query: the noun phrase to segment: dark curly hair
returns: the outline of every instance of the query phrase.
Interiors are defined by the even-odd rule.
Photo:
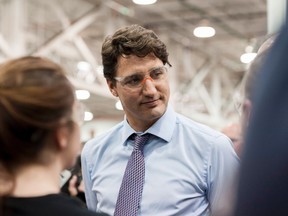
[[[161,60],[163,64],[167,64],[171,66],[168,59],[168,53],[165,45],[152,30],[147,29],[138,25],[134,24],[120,29],[115,32],[113,36],[107,36],[104,41],[102,47],[102,61],[104,69],[104,77],[109,80],[114,80],[115,75],[117,67],[117,61],[119,56],[135,55],[139,57],[144,57],[151,53],[152,53]]]

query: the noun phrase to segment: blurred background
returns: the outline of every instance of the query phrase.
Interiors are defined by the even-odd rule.
[[[83,126],[83,140],[88,139],[108,129],[123,119],[124,114],[117,99],[111,95],[102,74],[101,55],[101,46],[105,36],[111,34],[120,27],[136,23],[155,31],[166,44],[169,52],[170,61],[173,66],[169,71],[171,90],[171,97],[170,102],[176,111],[197,121],[218,129],[228,124],[238,121],[237,105],[238,95],[242,80],[248,65],[255,55],[261,41],[268,33],[278,28],[277,23],[272,20],[286,11],[282,0],[163,0],[153,1],[146,5],[150,0],[142,2],[126,0],[0,0],[0,61],[28,54],[46,56],[63,65],[69,74],[69,78],[78,90],[77,95],[85,106],[85,116],[86,120]]]

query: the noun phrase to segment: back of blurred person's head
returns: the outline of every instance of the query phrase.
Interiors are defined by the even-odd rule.
[[[17,174],[17,170],[27,165],[36,164],[49,164],[53,160],[53,156],[62,146],[67,144],[68,135],[60,131],[64,128],[72,133],[75,128],[74,119],[74,107],[75,102],[74,89],[67,78],[63,69],[57,64],[48,59],[37,57],[24,57],[8,61],[0,65],[0,163],[0,182],[4,180],[7,175],[12,176]],[[76,150],[79,147],[74,147],[74,151],[70,149],[64,156],[63,163],[63,168],[72,166],[75,161],[77,155]]]
[[[249,123],[251,113],[253,105],[253,100],[252,100],[255,84],[257,83],[262,66],[266,60],[268,54],[271,46],[275,40],[278,34],[273,34],[271,35],[266,35],[263,39],[259,41],[260,46],[259,46],[257,54],[255,58],[251,63],[248,68],[241,84],[241,88],[239,94],[236,98],[236,106],[237,110],[241,113],[241,135],[242,139],[245,138],[246,130]],[[235,149],[240,158],[243,146],[243,142],[238,143]]]
[[[272,34],[274,35],[268,35],[267,37],[262,43],[258,50],[257,54],[255,58],[249,66],[248,70],[244,78],[243,88],[243,92],[242,113],[242,120],[241,118],[243,128],[243,132],[245,132],[245,130],[249,122],[251,110],[252,110],[252,102],[253,90],[258,78],[259,73],[264,62],[265,61],[270,50],[270,48],[276,38],[277,34]]]

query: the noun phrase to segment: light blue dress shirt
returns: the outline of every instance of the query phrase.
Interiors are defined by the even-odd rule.
[[[217,211],[223,207],[221,201],[225,195],[229,194],[234,176],[238,169],[239,163],[239,159],[233,149],[231,141],[223,134],[201,124],[195,122],[177,113],[169,106],[164,115],[152,126],[145,133],[149,133],[154,135],[149,140],[144,149],[145,161],[145,180],[140,208],[139,215],[144,216],[160,216],[177,215],[184,216],[209,215],[214,208]],[[87,205],[89,209],[99,212],[104,212],[108,214],[113,215],[119,190],[127,163],[133,149],[133,143],[128,137],[135,132],[125,120],[115,126],[107,132],[91,140],[85,144],[81,157],[83,177],[85,185],[85,192]]]

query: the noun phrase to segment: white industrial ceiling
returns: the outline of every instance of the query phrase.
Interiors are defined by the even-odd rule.
[[[91,98],[84,102],[89,110],[93,112],[95,119],[123,119],[123,112],[115,109],[116,98],[112,97],[101,74],[101,45],[104,38],[107,34],[111,34],[117,29],[125,25],[136,23],[152,29],[166,42],[170,55],[170,61],[173,66],[169,71],[171,90],[171,103],[177,111],[191,118],[214,127],[220,127],[236,119],[237,115],[234,105],[234,97],[238,90],[247,66],[240,62],[240,55],[244,52],[247,45],[252,45],[257,49],[259,39],[267,34],[267,17],[266,0],[158,0],[156,4],[145,6],[136,5],[130,0],[5,0],[0,0],[0,61],[18,56],[30,54],[41,55],[51,58],[63,65],[69,73],[69,77],[78,89],[88,89],[91,93]],[[197,38],[193,35],[193,29],[204,19],[209,21],[216,30],[216,37],[203,39]],[[89,71],[77,71],[77,64],[82,60],[90,63],[91,67]]]

